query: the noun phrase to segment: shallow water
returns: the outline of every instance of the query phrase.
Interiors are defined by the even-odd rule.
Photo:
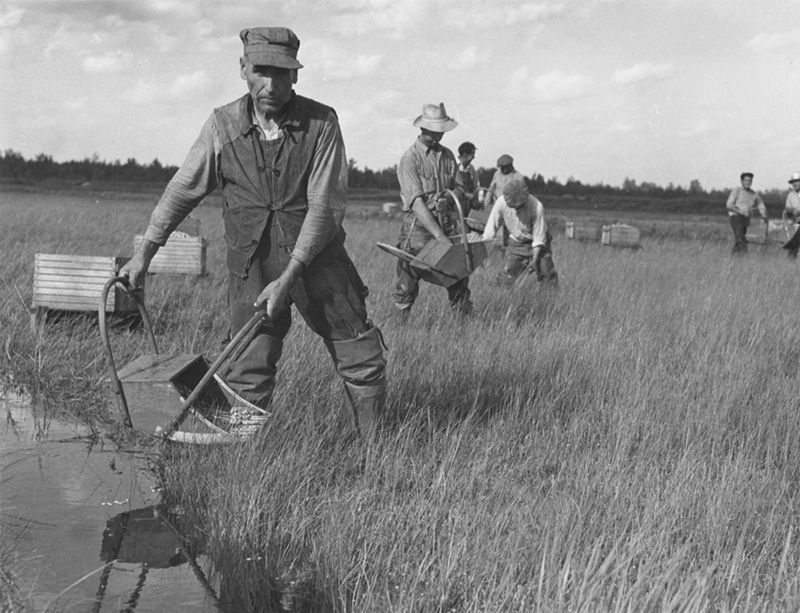
[[[87,611],[188,612],[219,611],[213,586],[208,582],[209,565],[204,556],[193,554],[175,527],[177,519],[158,507],[159,498],[146,456],[140,453],[119,451],[95,438],[84,428],[42,418],[22,397],[0,397],[0,549],[13,551],[10,567],[22,594],[36,611]]]

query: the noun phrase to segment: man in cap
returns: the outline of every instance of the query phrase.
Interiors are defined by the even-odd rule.
[[[475,157],[476,148],[473,143],[466,141],[459,146],[458,151],[457,180],[462,184],[464,191],[463,213],[466,217],[471,209],[479,209],[483,208],[483,203],[478,200],[479,181],[477,172],[472,163]]]
[[[753,173],[744,171],[740,176],[741,186],[733,189],[728,197],[726,205],[734,237],[734,245],[732,251],[734,255],[745,254],[748,252],[746,234],[752,210],[757,209],[764,221],[768,222],[767,212],[763,201],[757,192],[752,189]]]
[[[524,180],[514,180],[505,185],[501,196],[495,203],[489,216],[483,235],[483,241],[493,241],[501,226],[508,232],[508,242],[505,253],[503,280],[510,281],[520,279],[523,273],[536,274],[538,282],[553,286],[557,285],[558,277],[553,264],[551,246],[552,237],[548,231],[544,215],[544,207],[538,199],[531,195]]]
[[[447,115],[444,104],[423,104],[423,112],[412,124],[420,129],[420,134],[415,142],[402,156],[397,172],[405,217],[397,247],[413,255],[418,254],[427,243],[434,239],[450,243],[448,236],[458,235],[460,228],[460,222],[454,199],[444,190],[452,190],[460,202],[464,201],[464,189],[457,177],[457,164],[452,152],[440,144],[444,134],[457,126],[458,122]],[[397,263],[397,280],[394,297],[396,306],[406,319],[418,295],[420,276],[412,266],[401,260]],[[467,277],[447,287],[449,301],[453,310],[461,314],[470,314],[472,307]]]
[[[487,209],[502,195],[504,186],[512,181],[524,180],[523,175],[514,169],[513,162],[513,158],[507,154],[502,154],[497,161],[497,170],[494,175],[491,183],[485,195],[484,205]]]
[[[239,330],[261,309],[268,315],[226,376],[226,382],[240,397],[264,409],[271,403],[279,358],[291,323],[292,303],[310,328],[323,339],[354,408],[357,427],[363,434],[373,433],[386,398],[385,364],[381,334],[367,317],[365,301],[368,292],[345,249],[345,233],[342,227],[347,195],[347,157],[335,110],[292,91],[301,65],[296,58],[300,42],[292,30],[282,27],[261,27],[242,30],[243,54],[239,61],[241,78],[247,83],[248,94],[211,112],[185,161],[167,187],[151,216],[144,240],[121,272],[134,288],[141,287],[151,259],[182,219],[220,184],[224,200],[223,213],[227,248],[228,292],[232,334]]]
[[[787,196],[783,215],[785,223],[791,223],[795,228],[800,221],[800,172],[796,172],[791,175],[789,182],[791,188]],[[796,231],[790,240],[783,246],[788,252],[789,259],[796,259],[800,248],[800,231]]]

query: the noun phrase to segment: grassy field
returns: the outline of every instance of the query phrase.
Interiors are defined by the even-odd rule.
[[[373,245],[395,240],[400,221],[379,216],[376,196],[354,202],[346,222],[349,250],[371,291],[369,307],[389,346],[389,413],[399,419],[372,445],[354,437],[344,393],[322,344],[297,318],[280,367],[274,417],[257,441],[226,449],[166,447],[160,473],[167,505],[181,510],[196,529],[191,538],[213,560],[220,596],[248,610],[389,612],[566,611],[792,611],[800,609],[800,480],[800,416],[796,410],[800,347],[794,317],[800,295],[799,268],[774,245],[752,250],[748,258],[732,259],[725,215],[701,217],[547,209],[556,237],[553,254],[561,285],[552,293],[529,284],[513,290],[496,284],[497,259],[471,279],[476,315],[458,324],[449,312],[443,288],[426,285],[407,325],[397,322],[391,302],[395,261]],[[28,327],[34,252],[129,255],[156,199],[155,195],[0,193],[0,286],[0,372],[6,385],[23,385],[46,407],[90,419],[100,431],[113,431],[114,408],[100,384],[106,369],[96,325],[90,317],[60,321],[36,339]],[[147,302],[162,352],[217,354],[227,329],[221,220],[213,202],[196,211],[209,242],[209,276],[200,279],[153,275],[148,281]],[[564,240],[564,220],[584,219],[630,222],[643,228],[643,248],[635,252]],[[145,337],[120,325],[112,334],[121,365],[147,350]]]

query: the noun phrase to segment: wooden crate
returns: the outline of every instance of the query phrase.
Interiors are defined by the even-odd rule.
[[[72,312],[97,312],[103,287],[109,279],[117,276],[120,269],[129,258],[110,256],[91,256],[35,253],[31,325],[32,331],[40,334],[43,330],[49,310]],[[106,312],[125,315],[138,313],[138,305],[118,284],[107,293]]]
[[[129,258],[110,256],[90,256],[36,253],[35,257],[34,276],[33,307],[74,311],[97,311],[102,289],[106,282],[117,275],[121,267]],[[106,311],[116,313],[139,312],[136,302],[117,286],[107,294]]]
[[[199,275],[206,275],[206,263],[207,241],[204,237],[173,233],[169,238],[164,246],[160,248],[152,260],[148,270],[151,273],[165,273]],[[137,249],[144,237],[138,234],[135,238],[134,248]]]
[[[770,220],[766,223],[761,218],[751,218],[746,233],[746,238],[749,243],[758,244],[764,244],[767,242],[786,242],[788,239],[782,220]]]
[[[623,224],[613,224],[611,225],[606,225],[602,227],[602,244],[610,246],[631,247],[640,247],[640,233],[639,229],[629,225]]]
[[[582,221],[578,222],[566,222],[566,238],[576,240],[599,241],[601,238],[601,232],[602,228],[599,223],[585,222]]]

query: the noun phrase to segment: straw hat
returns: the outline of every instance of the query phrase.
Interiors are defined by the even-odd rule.
[[[792,183],[796,181],[800,181],[800,172],[794,172],[788,182]]]
[[[424,128],[434,132],[446,132],[452,130],[458,125],[457,121],[448,116],[443,103],[438,105],[428,104],[423,105],[423,111],[421,115],[417,117],[413,123],[414,127]]]

